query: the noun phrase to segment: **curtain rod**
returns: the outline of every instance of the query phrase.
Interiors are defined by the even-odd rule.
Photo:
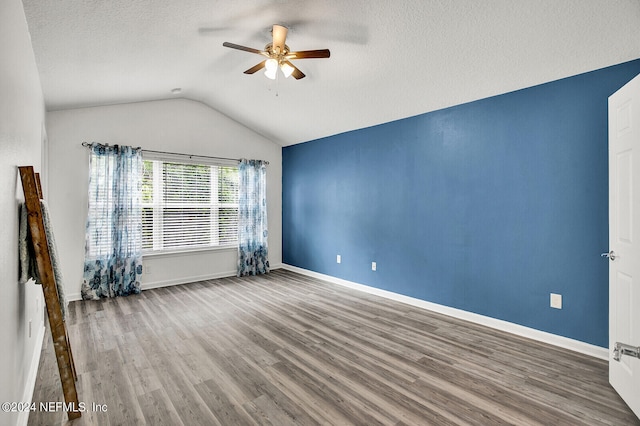
[[[223,160],[236,161],[240,162],[241,159],[222,157],[199,155],[188,154],[171,152],[163,151],[150,150],[142,149],[141,147],[137,147],[132,149],[140,150],[143,152],[147,152],[151,153],[162,154],[174,155],[183,156],[191,158],[193,157],[214,159]],[[86,141],[81,143],[83,147],[89,147],[92,145]],[[267,165],[269,165],[269,161],[262,161]],[[99,144],[104,146],[109,147],[109,144]]]

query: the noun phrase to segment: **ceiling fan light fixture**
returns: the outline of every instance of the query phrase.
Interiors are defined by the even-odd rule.
[[[294,69],[295,68],[285,62],[280,65],[280,67],[285,77],[286,78],[287,78],[293,73]]]
[[[267,78],[275,80],[277,77],[279,67],[283,74],[287,78],[292,75],[297,80],[303,79],[306,75],[289,61],[300,59],[317,58],[330,58],[330,51],[327,49],[296,51],[291,52],[286,43],[287,28],[281,25],[274,24],[272,31],[272,42],[267,44],[263,50],[260,50],[228,42],[224,42],[222,46],[260,55],[266,59],[243,72],[246,74],[253,74],[260,70],[265,69],[264,73]]]
[[[266,61],[265,66],[265,76],[272,80],[276,79],[276,75],[278,68],[278,63],[276,59],[271,58]]]

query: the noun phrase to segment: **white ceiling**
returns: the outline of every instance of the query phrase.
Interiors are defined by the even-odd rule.
[[[180,97],[198,100],[284,146],[411,116],[640,58],[640,0],[347,0],[232,0],[23,0],[48,111],[53,110]],[[222,47],[224,41],[261,49],[271,40],[270,29],[275,22],[289,27],[287,43],[291,50],[331,49],[330,59],[307,59],[294,62],[308,77],[298,81],[281,77],[273,83],[260,72],[248,76],[242,72],[262,60],[258,55]],[[180,95],[170,93],[176,87],[183,88]]]

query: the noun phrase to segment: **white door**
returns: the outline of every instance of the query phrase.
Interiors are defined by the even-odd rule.
[[[611,384],[639,418],[640,416],[640,359],[638,355],[640,343],[640,74],[609,98],[609,289],[609,379]]]

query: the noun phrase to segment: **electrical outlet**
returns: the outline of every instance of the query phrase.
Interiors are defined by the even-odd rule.
[[[557,294],[551,293],[550,296],[550,307],[558,309],[562,309],[562,296],[561,294]]]
[[[144,269],[145,269],[145,274],[151,274],[151,267],[148,265],[146,265]]]
[[[376,262],[372,262],[371,267],[372,271],[376,271],[377,269],[377,264]]]
[[[336,258],[336,261],[339,265],[341,262],[341,256],[339,253]]]

